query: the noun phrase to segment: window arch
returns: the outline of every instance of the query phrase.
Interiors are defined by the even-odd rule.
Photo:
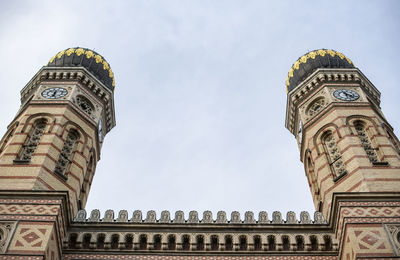
[[[226,236],[225,237],[225,249],[226,251],[230,251],[233,250],[233,243],[232,236],[228,235]]]
[[[58,159],[54,172],[64,177],[66,177],[66,171],[71,162],[72,156],[75,149],[76,143],[79,139],[79,135],[77,131],[73,129],[71,129],[68,133],[67,137],[61,152]]]
[[[96,245],[98,249],[104,249],[105,241],[105,234],[102,233],[98,235],[97,238],[97,245]]]
[[[303,251],[304,249],[304,240],[303,236],[299,235],[295,237],[296,241],[296,250],[299,251]]]
[[[111,244],[110,242],[111,249],[118,249],[119,247],[119,235],[117,234],[113,234],[111,237]]]
[[[341,153],[337,145],[337,143],[333,135],[332,131],[326,131],[322,136],[322,141],[326,156],[335,180],[339,179],[341,177],[347,173],[347,172],[344,166],[344,162],[343,162]]]
[[[318,240],[316,236],[312,235],[311,237],[310,235],[310,248],[313,252],[314,251],[318,250]]]
[[[211,249],[211,250],[215,251],[219,249],[219,243],[218,236],[214,235],[212,235],[210,239]]]
[[[147,248],[147,236],[143,234],[141,236],[140,234],[139,241],[139,250],[146,250]]]
[[[161,236],[160,234],[156,234],[155,236],[154,234],[153,241],[153,246],[154,250],[161,250],[162,243]]]
[[[168,250],[175,250],[176,248],[176,239],[174,235],[169,235],[168,238]]]
[[[125,236],[125,248],[128,249],[132,249],[133,247],[133,235],[131,234],[129,234]]]
[[[190,236],[188,235],[183,235],[182,238],[182,250],[190,250]]]
[[[273,251],[277,249],[276,248],[275,236],[271,235],[270,234],[267,238],[268,242],[268,249],[269,251]]]
[[[379,161],[378,156],[371,142],[370,136],[369,135],[366,129],[366,124],[362,121],[359,120],[354,122],[354,127],[359,138],[362,146],[371,163],[375,163]]]
[[[324,235],[324,249],[325,251],[329,251],[332,250],[332,240],[330,236],[326,235],[325,237]]]
[[[240,236],[239,239],[239,250],[243,251],[247,250],[247,237],[245,236]]]
[[[196,238],[196,249],[199,250],[204,250],[204,236],[200,235],[199,234]]]
[[[83,249],[87,249],[90,248],[91,240],[92,235],[90,233],[86,233],[83,237],[82,243],[82,247]]]
[[[288,236],[282,236],[282,249],[286,251],[289,251],[290,249],[290,241]]]
[[[25,161],[29,162],[30,161],[32,156],[38,145],[42,135],[43,135],[45,128],[47,124],[47,120],[45,119],[39,119],[34,122],[34,123],[32,128],[28,135],[26,140],[21,150],[18,155],[17,160],[18,161]]]
[[[255,250],[257,251],[262,250],[262,244],[261,237],[258,235],[257,235],[253,237],[254,249]]]

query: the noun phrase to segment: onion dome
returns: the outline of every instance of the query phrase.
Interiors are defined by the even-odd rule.
[[[83,67],[90,72],[108,88],[113,92],[115,87],[115,82],[114,75],[107,61],[99,54],[92,50],[85,48],[78,47],[76,48],[71,48],[61,51],[51,58],[47,66],[52,67]]]
[[[292,66],[288,73],[288,76],[286,80],[286,87],[288,92],[294,89],[299,83],[305,79],[315,71],[320,68],[355,68],[351,60],[341,53],[333,50],[320,49],[309,52],[298,59]]]

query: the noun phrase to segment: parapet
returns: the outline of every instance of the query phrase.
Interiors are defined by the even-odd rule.
[[[312,220],[309,213],[305,211],[300,212],[300,220],[297,219],[295,212],[291,211],[287,212],[285,221],[283,218],[281,212],[275,210],[272,214],[272,219],[269,220],[267,212],[263,211],[259,212],[258,216],[258,220],[256,220],[252,211],[246,211],[243,220],[238,211],[233,211],[230,216],[230,220],[228,220],[227,215],[225,211],[218,211],[217,214],[216,219],[213,218],[211,211],[204,211],[200,221],[198,211],[190,211],[188,219],[185,219],[184,211],[176,211],[173,220],[169,211],[161,211],[161,218],[157,218],[155,210],[148,211],[144,217],[141,210],[136,210],[134,211],[130,219],[126,210],[119,211],[118,216],[115,218],[113,210],[108,210],[107,209],[102,219],[99,209],[95,209],[91,211],[89,218],[87,218],[87,214],[85,210],[79,210],[73,222],[95,222],[112,223],[114,222],[143,224],[218,224],[241,225],[253,225],[284,224],[328,224],[321,212],[314,212],[314,220]]]

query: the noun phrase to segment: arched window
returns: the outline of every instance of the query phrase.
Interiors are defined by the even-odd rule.
[[[204,237],[202,235],[198,235],[196,238],[196,249],[199,250],[204,250]]]
[[[269,251],[273,251],[277,249],[276,248],[275,237],[273,235],[269,235],[271,236],[268,236],[268,249]]]
[[[139,250],[146,250],[147,248],[147,236],[143,234],[141,236],[140,234],[139,241]]]
[[[39,143],[40,139],[44,132],[47,122],[48,121],[44,119],[40,119],[35,121],[31,130],[18,156],[16,161],[30,161],[31,158]]]
[[[99,234],[97,237],[97,248],[100,249],[104,249],[105,235],[106,234]]]
[[[76,143],[79,138],[79,134],[74,130],[70,130],[68,134],[65,143],[59,156],[54,172],[64,177],[66,177],[66,172],[67,168],[70,164],[71,163],[72,155],[74,151]]]
[[[176,239],[174,235],[169,235],[168,238],[168,250],[175,250],[176,248]]]
[[[128,249],[132,249],[133,247],[133,235],[131,234],[129,234],[125,236],[125,248]]]
[[[360,140],[361,144],[365,151],[367,156],[371,163],[375,163],[378,162],[378,157],[374,147],[373,147],[369,136],[366,130],[366,126],[364,122],[360,121],[355,121],[354,124],[355,129]]]
[[[262,249],[262,246],[261,237],[257,235],[253,237],[254,246],[254,250],[258,251]]]
[[[282,246],[283,250],[288,251],[290,250],[290,241],[288,236],[282,236]]]
[[[247,250],[247,240],[246,236],[240,236],[239,239],[239,250],[243,251]]]
[[[92,235],[88,233],[83,236],[82,247],[83,249],[87,249],[90,248],[91,239]]]
[[[228,235],[226,236],[225,237],[225,249],[226,251],[230,251],[233,250],[233,243],[232,236]]]
[[[316,236],[310,236],[310,248],[313,252],[314,251],[318,250],[318,240]]]
[[[322,137],[322,141],[327,158],[329,164],[335,180],[339,179],[341,177],[347,173],[344,166],[341,153],[338,147],[335,139],[332,132],[328,130]]]
[[[77,241],[77,237],[79,236],[75,233],[72,233],[69,238],[68,245],[69,248],[72,249],[76,249]]]
[[[296,236],[296,250],[299,251],[303,251],[304,249],[304,239],[303,237],[299,235],[300,236]]]
[[[330,236],[326,235],[325,237],[324,235],[324,250],[327,251],[331,251],[332,249],[332,240]]]
[[[88,99],[83,96],[80,95],[76,97],[76,102],[79,108],[85,112],[86,114],[90,115],[92,114],[94,110],[94,106],[92,104]]]
[[[189,235],[183,235],[182,238],[182,250],[190,250],[190,239]]]
[[[155,250],[161,250],[161,244],[162,246],[161,239],[161,235],[156,235],[153,237],[154,243],[153,245],[154,249]]]
[[[211,250],[215,251],[219,249],[219,244],[218,237],[216,235],[212,235],[214,236],[211,236],[210,240],[211,244]]]
[[[113,234],[111,238],[111,249],[118,249],[119,247],[119,235],[117,234]]]
[[[324,107],[325,107],[326,103],[325,99],[322,97],[315,99],[308,107],[307,106],[306,113],[310,116],[312,116],[316,114]]]

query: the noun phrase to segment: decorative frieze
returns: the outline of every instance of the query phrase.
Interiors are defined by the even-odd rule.
[[[243,220],[240,216],[239,211],[232,211],[230,220],[227,219],[225,211],[219,211],[215,220],[213,219],[211,210],[203,212],[203,218],[200,220],[198,216],[199,215],[197,211],[189,211],[189,219],[185,219],[183,211],[177,211],[173,220],[170,217],[170,212],[165,210],[161,212],[161,217],[158,219],[154,210],[148,211],[145,219],[142,219],[142,212],[139,210],[135,210],[131,219],[128,219],[128,212],[124,210],[119,211],[118,218],[114,219],[114,210],[107,210],[103,218],[100,217],[100,211],[97,209],[91,211],[90,217],[86,220],[86,211],[82,209],[78,211],[77,215],[74,219],[75,222],[124,222],[149,224],[147,223],[162,224],[174,223],[183,224],[198,224],[196,223],[205,224],[255,224],[325,224],[327,223],[321,212],[315,212],[314,217],[314,221],[312,221],[308,212],[302,211],[300,215],[300,222],[297,218],[295,212],[291,211],[287,212],[286,217],[286,221],[282,218],[282,214],[278,211],[274,211],[272,215],[272,221],[269,220],[267,212],[263,211],[259,212],[258,220],[255,219],[253,211],[246,211]]]

